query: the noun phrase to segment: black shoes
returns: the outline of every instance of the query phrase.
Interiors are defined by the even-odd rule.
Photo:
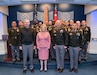
[[[42,70],[44,69],[40,69],[40,72],[44,71]]]
[[[74,72],[77,73],[78,73],[78,69],[74,69]]]
[[[47,69],[45,69],[44,68],[44,72],[47,72]],[[43,69],[40,69],[40,73],[41,71],[42,73]]]
[[[71,68],[70,67],[69,72],[75,71],[73,72],[78,73],[78,69],[76,68],[77,69]]]
[[[13,61],[12,59],[13,64],[17,63],[16,62],[15,58]]]
[[[20,62],[20,59],[13,59],[13,61],[12,59],[13,63]]]
[[[80,60],[79,58],[78,63],[81,64],[82,62],[81,58]]]
[[[71,68],[70,67],[69,72],[71,72],[75,69]]]
[[[87,61],[87,59],[85,58],[82,60]]]
[[[27,71],[27,69],[23,69],[23,70],[24,75]],[[35,72],[34,71],[34,69],[30,69],[31,73]]]
[[[59,70],[60,73],[63,72],[63,68]]]
[[[30,70],[33,74],[34,70],[34,69],[30,69]]]
[[[58,68],[54,71],[59,71],[60,73],[63,72],[63,67],[62,69]]]
[[[27,70],[25,69],[23,69],[23,73],[26,73]]]
[[[59,71],[61,69],[59,68],[58,68],[54,71]]]

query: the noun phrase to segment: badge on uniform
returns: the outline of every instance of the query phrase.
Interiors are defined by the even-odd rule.
[[[72,34],[73,33],[69,33],[70,37]]]
[[[63,33],[63,30],[60,30],[60,33]]]
[[[68,31],[70,31],[70,28],[68,28]]]
[[[56,36],[56,34],[53,35]]]
[[[80,36],[80,33],[76,33],[77,36]]]
[[[15,38],[16,39],[17,39],[16,35]]]
[[[14,32],[13,28],[11,31]]]
[[[51,25],[48,29],[49,29],[50,32],[52,29]]]

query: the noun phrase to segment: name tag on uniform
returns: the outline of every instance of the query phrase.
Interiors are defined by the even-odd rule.
[[[53,35],[56,36],[56,34]]]
[[[15,38],[16,39],[17,39],[16,35]]]

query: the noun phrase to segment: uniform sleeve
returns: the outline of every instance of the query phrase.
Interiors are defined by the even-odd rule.
[[[20,29],[19,36],[19,46],[23,45],[22,44],[22,33]]]
[[[82,34],[80,32],[80,47],[82,48],[83,47],[83,43],[84,39]]]
[[[67,47],[68,43],[68,34],[64,29],[64,34],[65,32],[64,37],[65,35],[64,39],[65,37],[65,44]]]
[[[89,29],[88,33],[88,37],[87,41],[91,42],[90,41],[91,37],[91,31],[89,26],[88,30]]]
[[[51,39],[51,37],[48,31],[48,49],[50,49]]]
[[[51,32],[51,42],[54,47],[55,43],[54,32],[53,33],[54,29],[54,27]]]
[[[8,31],[8,43],[11,44],[11,28],[9,28]]]
[[[36,41],[37,49],[39,49],[39,32],[36,37]]]
[[[36,44],[36,33],[34,29],[33,30],[32,37],[34,44],[35,46]]]

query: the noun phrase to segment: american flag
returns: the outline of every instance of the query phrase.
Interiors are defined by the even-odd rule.
[[[17,12],[17,20],[22,20],[22,21],[26,19],[29,19],[31,22],[33,19],[33,12],[26,12],[28,13],[22,12]]]
[[[35,4],[34,13],[34,19],[37,19],[37,4]]]
[[[69,20],[74,19],[74,11],[66,12],[64,12],[58,11],[58,19],[61,19],[65,21],[65,20]]]

